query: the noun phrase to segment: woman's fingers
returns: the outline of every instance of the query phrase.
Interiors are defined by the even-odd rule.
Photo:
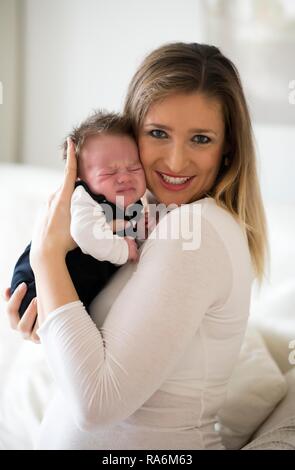
[[[37,315],[37,303],[36,296],[30,303],[24,314],[20,320],[17,326],[17,329],[22,335],[25,339],[30,339],[34,329],[34,325]]]
[[[8,301],[7,308],[7,312],[10,324],[12,328],[19,331],[25,339],[30,339],[36,343],[40,343],[40,339],[36,332],[38,328],[37,312],[37,308],[36,297],[32,300],[24,314],[20,320],[18,311],[21,303],[23,299],[27,287],[25,283],[21,283],[11,296],[10,292],[10,288],[6,288],[3,293],[4,299]]]
[[[77,176],[77,161],[76,159],[74,145],[69,137],[67,140],[67,156],[65,170],[64,180],[61,191],[61,195],[65,197],[66,200],[70,201],[74,188]]]
[[[51,204],[56,195],[59,193],[63,185],[60,185],[58,189],[52,193],[50,195],[48,198],[47,202],[47,206],[50,207]]]
[[[5,301],[9,301],[10,297],[11,297],[10,288],[5,288],[3,292],[2,291],[2,296]]]
[[[19,314],[18,312],[22,301],[27,289],[27,287],[25,283],[21,283],[17,288],[10,297],[8,301],[7,308],[6,310],[8,315],[9,321],[10,324],[13,329],[17,329],[18,324],[20,320]]]
[[[39,317],[37,317],[32,333],[30,339],[34,342],[38,344],[42,343],[41,342],[39,337],[36,332],[39,327],[38,318]]]

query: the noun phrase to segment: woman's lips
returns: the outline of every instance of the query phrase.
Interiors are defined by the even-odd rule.
[[[162,174],[156,171],[156,173],[163,187],[164,187],[169,190],[174,191],[179,191],[185,189],[189,186],[191,182],[194,178],[194,176],[190,177],[186,182],[179,184],[175,184],[166,182],[161,175]],[[167,176],[171,176],[169,175],[167,174]]]

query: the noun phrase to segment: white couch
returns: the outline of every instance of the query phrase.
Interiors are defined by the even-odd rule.
[[[260,293],[254,286],[249,326],[238,363],[231,379],[227,401],[220,413],[217,425],[221,431],[225,445],[231,449],[295,448],[295,341],[295,248],[293,242],[295,238],[295,206],[281,205],[266,207],[269,224],[272,260],[272,270],[268,282],[264,283]],[[40,346],[21,340],[18,334],[10,329],[4,314],[5,304],[1,298],[0,312],[0,449],[31,449],[46,406],[54,392],[55,387]],[[1,164],[0,169],[0,218],[1,222],[0,239],[0,287],[9,286],[15,261],[31,238],[32,227],[38,210],[51,192],[60,186],[63,172],[27,166]]]

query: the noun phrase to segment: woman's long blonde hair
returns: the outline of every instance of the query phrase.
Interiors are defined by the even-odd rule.
[[[251,122],[248,109],[238,71],[232,62],[222,54],[217,47],[209,45],[193,43],[170,43],[155,50],[147,56],[135,74],[130,83],[125,103],[124,112],[131,118],[136,135],[142,123],[149,108],[152,103],[176,92],[200,92],[211,98],[217,98],[222,105],[225,125],[225,140],[229,149],[226,154],[213,187],[207,195],[214,197],[218,205],[225,208],[238,219],[246,233],[255,273],[261,283],[263,277],[268,247],[267,240],[266,219],[257,175],[256,160]]]

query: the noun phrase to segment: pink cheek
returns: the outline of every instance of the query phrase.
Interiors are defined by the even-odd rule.
[[[102,175],[103,176],[97,175],[97,180],[102,183],[107,182],[110,178],[110,176],[106,176]]]

